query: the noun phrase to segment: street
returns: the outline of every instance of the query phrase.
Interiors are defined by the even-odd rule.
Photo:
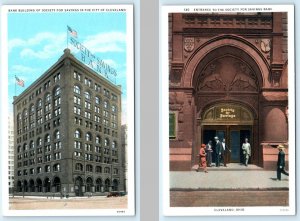
[[[26,198],[19,197],[9,198],[9,205],[11,210],[27,210],[50,209],[116,209],[123,208],[121,209],[127,208],[128,201],[127,196],[119,197],[112,197],[108,198],[103,196],[89,198],[85,197],[77,197],[65,199],[55,198],[48,199],[45,197],[24,197]]]
[[[225,191],[220,190],[216,191],[170,191],[170,201],[171,207],[225,207],[235,207],[258,206],[288,206],[288,200],[289,198],[287,190],[263,191],[239,191],[231,190]]]

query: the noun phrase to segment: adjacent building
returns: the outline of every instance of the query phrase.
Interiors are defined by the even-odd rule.
[[[14,119],[12,114],[11,113],[8,117],[8,182],[9,192],[12,193],[14,186],[14,122],[13,118]]]
[[[121,134],[122,152],[122,159],[124,171],[124,189],[127,193],[128,189],[128,160],[127,162],[128,156],[128,141],[127,143],[128,135],[128,129],[127,124],[125,124],[121,126]]]
[[[64,53],[58,61],[21,94],[14,98],[14,122],[15,132],[14,136],[15,156],[15,193],[26,195],[66,195],[71,196],[100,195],[110,191],[124,190],[124,171],[121,152],[121,87],[112,83],[80,62],[71,54],[69,49],[65,49]]]
[[[266,168],[276,168],[277,152],[275,147],[279,144],[285,144],[288,148],[288,86],[287,13],[274,12],[274,13],[178,13],[169,14],[169,60],[170,64],[169,83],[169,116],[170,166],[171,170],[190,170],[196,162],[200,144],[206,143],[210,140],[214,141],[214,137],[225,138],[232,151],[228,156],[228,162],[242,163],[244,157],[241,148],[243,141],[248,138],[252,147],[251,163]]]

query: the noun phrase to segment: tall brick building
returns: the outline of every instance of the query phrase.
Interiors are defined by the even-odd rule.
[[[276,168],[275,164],[277,151],[275,147],[283,142],[288,147],[288,70],[287,47],[287,13],[269,13],[177,13],[169,14],[169,111],[170,170],[189,170],[196,162],[200,144],[213,140],[214,136],[225,138],[232,151],[228,157],[228,161],[240,163],[243,157],[241,147],[243,140],[248,138],[252,147],[251,163],[266,168]]]
[[[14,99],[15,157],[15,194],[38,195],[66,194],[70,196],[82,196],[87,194],[100,195],[113,190],[124,190],[124,173],[122,165],[121,148],[121,87],[113,84],[80,62],[71,54],[69,49],[65,49],[63,56],[48,70],[32,84],[21,94]]]

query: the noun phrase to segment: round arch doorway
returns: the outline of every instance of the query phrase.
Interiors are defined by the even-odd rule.
[[[253,145],[256,139],[253,135],[254,129],[256,127],[254,118],[254,114],[245,106],[241,104],[237,104],[219,103],[208,108],[203,112],[202,117],[201,124],[199,124],[199,127],[201,143],[205,143],[206,144],[210,141],[212,141],[214,151],[215,142],[214,137],[217,136],[221,142],[224,138],[228,147],[230,148],[231,152],[228,152],[226,161],[230,163],[241,163],[244,161],[241,147],[246,137],[253,148]],[[254,153],[257,153],[256,149],[252,148]],[[213,162],[215,162],[215,156],[213,153]],[[253,162],[257,159],[251,158],[252,162]],[[257,154],[253,154],[254,158]]]

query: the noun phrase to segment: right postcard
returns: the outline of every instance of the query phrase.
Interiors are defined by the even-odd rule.
[[[161,15],[161,37],[160,42],[161,66],[160,73],[161,79],[160,119],[170,119],[161,121],[161,155],[163,171],[163,197],[164,215],[170,216],[221,215],[295,215],[295,79],[294,56],[294,5],[235,5],[189,6],[162,6]]]

